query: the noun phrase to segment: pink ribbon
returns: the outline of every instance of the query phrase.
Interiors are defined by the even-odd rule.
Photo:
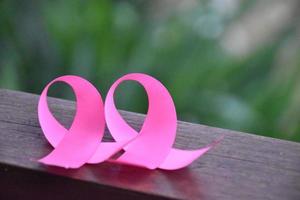
[[[136,73],[124,75],[114,83],[109,90],[104,105],[101,96],[93,85],[86,80],[77,76],[64,76],[57,78],[49,83],[45,88],[41,94],[38,106],[38,116],[41,127],[46,138],[54,148],[52,152],[38,161],[45,164],[69,168],[77,168],[87,163],[99,163],[107,161],[126,164],[143,167],[150,169],[154,169],[158,168],[168,170],[173,170],[185,167],[201,156],[216,144],[217,142],[212,143],[206,147],[196,150],[182,150],[171,147],[175,140],[177,125],[177,119],[175,107],[172,98],[166,88],[159,81],[148,75]],[[114,99],[114,93],[119,84],[128,80],[137,82],[143,86],[148,96],[148,111],[140,132],[133,129],[122,117],[115,106]],[[50,86],[56,82],[64,82],[71,86],[76,96],[76,112],[73,123],[68,130],[59,123],[53,116],[48,107],[47,100],[47,93]],[[101,142],[104,132],[105,122],[115,142]],[[122,150],[123,148],[124,152],[120,157],[113,159],[111,157]]]

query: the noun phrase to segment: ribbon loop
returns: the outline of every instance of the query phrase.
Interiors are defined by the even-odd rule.
[[[152,169],[157,168],[166,158],[170,151],[171,147],[174,142],[176,133],[176,126],[177,120],[175,108],[173,101],[166,88],[158,81],[150,76],[143,74],[134,73],[126,75],[117,80],[111,87],[107,95],[105,102],[105,113],[107,126],[116,141],[133,139],[125,148],[125,153],[118,158],[117,161],[135,165],[143,166]],[[129,81],[135,81],[143,86],[148,96],[148,111],[143,125],[140,132],[138,133],[123,120],[115,106],[113,98],[115,89],[124,81]]]
[[[65,167],[66,168],[76,168],[82,166],[86,161],[92,157],[98,146],[104,134],[104,126],[105,124],[103,110],[103,102],[101,97],[96,88],[86,80],[76,76],[62,76],[52,81],[46,86],[41,95],[38,106],[38,114],[41,127],[46,138],[55,149],[48,155],[40,160],[40,162],[47,164]],[[69,130],[63,127],[54,117],[49,110],[47,102],[47,93],[50,86],[56,82],[63,82],[72,87],[76,97],[76,113],[72,124]]]

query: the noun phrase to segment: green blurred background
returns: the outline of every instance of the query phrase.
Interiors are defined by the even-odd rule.
[[[234,0],[211,0],[207,1],[187,0],[154,0],[150,1],[134,0],[121,0],[109,1],[95,0],[33,1],[1,0],[0,5],[0,87],[36,93],[40,93],[47,82],[60,75],[73,74],[83,76],[95,84],[104,95],[114,80],[128,72],[144,72],[156,77],[164,83],[173,96],[177,109],[179,119],[214,126],[296,141],[300,141],[300,54],[300,45],[299,0],[272,0],[256,1]],[[119,108],[139,112],[146,112],[148,99],[139,85],[126,82],[118,91],[117,99]],[[66,87],[55,87],[52,91],[52,96],[72,98],[72,91]]]

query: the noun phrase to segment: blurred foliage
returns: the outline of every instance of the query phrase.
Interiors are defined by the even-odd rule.
[[[100,0],[31,1],[4,0],[0,2],[0,86],[39,94],[46,83],[58,76],[65,74],[75,74],[85,77],[98,87],[103,95],[115,79],[126,73],[133,72],[143,72],[151,75],[162,81],[174,97],[179,119],[193,122],[291,140],[300,141],[300,95],[299,68],[300,60],[297,55],[291,58],[294,62],[286,62],[277,67],[278,54],[287,43],[295,37],[296,28],[292,22],[288,29],[271,42],[264,44],[253,52],[243,56],[233,56],[222,47],[221,41],[227,29],[247,11],[254,4],[248,2],[240,3],[236,12],[222,13],[208,1],[202,1],[183,9],[172,7],[168,4],[160,7],[159,1],[110,1]],[[125,83],[118,91],[117,99],[119,108],[140,112],[147,112],[147,99],[142,89],[135,84]],[[64,87],[52,91],[53,96],[71,98],[71,90]],[[296,66],[289,69],[288,65]],[[300,48],[295,48],[298,53]]]

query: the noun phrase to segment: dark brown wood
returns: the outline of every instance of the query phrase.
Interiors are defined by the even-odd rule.
[[[0,89],[0,199],[35,199],[43,197],[47,199],[88,199],[92,198],[103,199],[218,199],[226,200],[237,199],[291,199],[300,200],[300,144],[271,138],[184,122],[178,122],[178,132],[175,146],[184,149],[195,149],[206,145],[222,135],[226,136],[219,145],[185,169],[174,171],[156,170],[152,171],[136,167],[106,163],[95,165],[87,165],[75,170],[68,170],[39,164],[36,160],[50,152],[52,148],[45,139],[38,124],[37,113],[37,107],[38,95]],[[70,125],[74,111],[74,102],[50,98],[49,103],[56,117],[66,126]],[[134,128],[139,129],[143,121],[144,115],[122,111],[122,115]],[[104,139],[111,140],[107,134]]]

